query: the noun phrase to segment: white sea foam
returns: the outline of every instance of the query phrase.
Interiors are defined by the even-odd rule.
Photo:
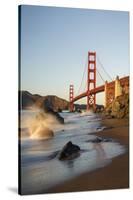
[[[100,121],[95,114],[89,113],[80,114],[78,113],[69,113],[65,112],[60,114],[64,117],[65,121],[65,125],[49,125],[49,128],[52,128],[54,132],[54,136],[50,139],[46,140],[32,140],[29,138],[21,141],[22,155],[21,154],[22,166],[22,189],[24,193],[38,193],[42,191],[45,192],[51,187],[65,180],[67,180],[87,171],[91,171],[104,166],[110,163],[113,157],[115,157],[121,154],[125,151],[124,147],[117,143],[113,142],[92,143],[87,141],[95,138],[95,135],[90,134],[97,131],[97,127],[101,127]],[[62,148],[68,141],[72,141],[75,144],[79,145],[82,151],[79,157],[75,159],[62,162],[58,160],[56,156],[56,152],[60,151]],[[23,116],[25,119],[26,115],[30,116],[32,118],[35,114],[28,113]]]

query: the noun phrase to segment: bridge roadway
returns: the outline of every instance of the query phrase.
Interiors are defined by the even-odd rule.
[[[90,94],[89,92],[90,95],[99,93],[104,91],[105,89],[105,85],[101,85],[103,86],[99,86],[94,89],[90,90]],[[71,103],[76,101],[87,96],[88,92],[86,92],[88,91],[84,92],[77,96],[73,98],[73,101],[72,99]],[[128,79],[129,81],[129,76],[125,76],[127,77],[120,78],[120,83],[122,83]],[[110,85],[114,85],[115,81],[113,81],[111,82],[107,83]]]

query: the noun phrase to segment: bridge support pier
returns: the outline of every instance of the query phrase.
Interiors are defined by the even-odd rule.
[[[74,111],[74,104],[73,100],[74,96],[74,85],[70,85],[69,90],[69,111],[72,112]]]
[[[115,98],[118,96],[122,95],[122,89],[119,78],[117,75],[115,82]]]
[[[107,107],[107,86],[108,82],[106,80],[105,84],[104,88],[105,86],[104,92],[105,90],[105,99],[104,106]]]
[[[108,83],[106,80],[105,85],[105,107],[106,107],[110,104],[111,104],[114,99],[118,96],[122,95],[122,89],[120,81],[118,76],[117,76],[115,81]]]
[[[106,107],[110,104],[111,104],[115,97],[115,82],[114,81],[109,83],[106,81],[105,86],[105,107]]]
[[[88,72],[87,77],[88,75],[87,86],[87,110],[91,109],[89,108],[91,107],[95,108],[96,104],[96,94],[94,93],[95,94],[90,94],[90,90],[93,89],[97,88],[96,87],[96,52],[88,52]]]

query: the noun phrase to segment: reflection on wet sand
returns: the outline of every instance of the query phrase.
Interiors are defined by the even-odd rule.
[[[94,142],[93,147],[96,151],[96,156],[98,160],[106,160],[107,158],[106,152],[105,151],[102,145],[102,143],[95,143]]]

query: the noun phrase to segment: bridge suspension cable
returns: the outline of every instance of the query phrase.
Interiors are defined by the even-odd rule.
[[[87,69],[88,65],[88,58],[87,56],[85,63],[84,69],[81,81],[78,91],[76,96],[80,94],[80,91],[83,85],[83,83]],[[104,84],[105,81],[101,74],[100,73],[97,67],[96,70],[103,82]],[[86,91],[87,89],[87,82],[85,82],[84,89],[83,91]],[[104,71],[105,71],[105,70],[104,69]]]
[[[78,95],[81,89],[85,75],[86,71],[87,71],[87,67],[88,59],[86,58],[84,69],[83,75],[81,81],[80,86],[78,90],[77,95]]]
[[[97,60],[99,64],[105,73],[111,81],[113,81],[112,77],[108,74],[100,60],[98,54],[97,56]]]
[[[83,73],[80,85],[78,89],[78,91],[76,95],[74,96],[78,96],[80,94],[81,88],[83,89],[82,87],[84,87],[84,89],[83,91],[86,91],[87,89],[87,83],[86,81],[84,86],[83,83],[87,69],[88,65],[88,56],[85,61],[85,64]],[[100,60],[98,54],[97,56],[97,60],[99,65],[103,70],[104,72],[108,77],[111,81],[113,80],[111,76],[108,74]],[[104,84],[105,82],[105,80],[101,74],[98,68],[96,68],[96,70],[99,76],[103,82]]]
[[[98,73],[103,82],[104,84],[105,82],[105,81],[100,73],[98,69],[95,70],[98,72]]]

